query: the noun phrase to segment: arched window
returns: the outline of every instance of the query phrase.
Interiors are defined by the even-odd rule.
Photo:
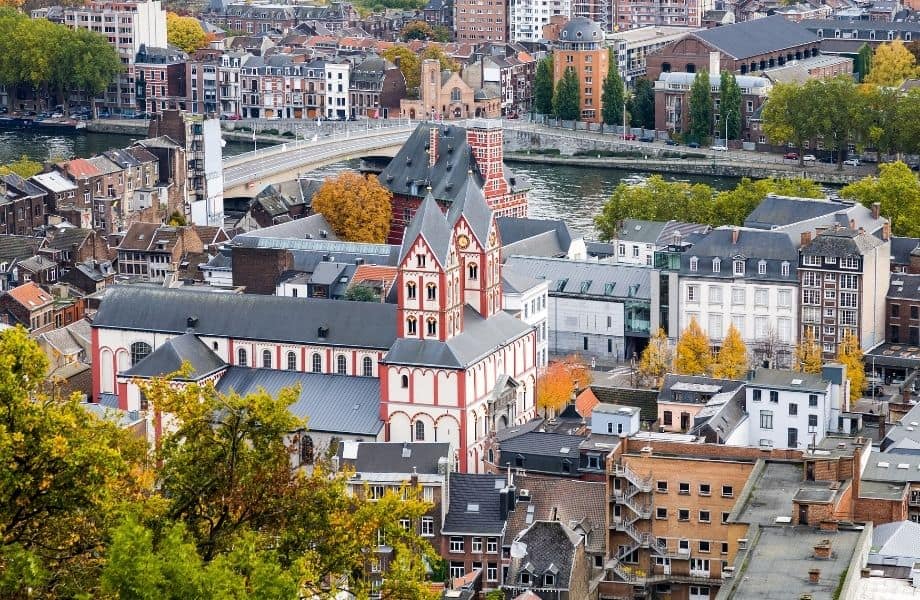
[[[272,368],[272,355],[271,350],[265,349],[262,353],[262,367],[268,369]]]
[[[692,272],[696,272],[698,269],[698,258],[694,256],[690,258],[689,263],[689,270]]]
[[[719,273],[721,270],[721,261],[719,257],[713,259],[712,264],[712,271],[715,273]]]
[[[248,366],[248,356],[247,352],[245,348],[239,348],[237,354],[237,362],[238,366]]]
[[[300,456],[301,464],[313,464],[314,460],[314,445],[312,437],[302,434],[300,442]]]
[[[293,351],[289,351],[287,354],[287,370],[297,370],[297,366],[296,353]]]
[[[411,316],[407,318],[407,335],[415,335],[417,332],[417,320],[415,317]]]
[[[427,296],[427,300],[432,301],[436,300],[437,287],[434,283],[430,283],[426,285]]]
[[[152,347],[147,342],[133,342],[130,347],[131,361],[131,365],[133,366],[148,356],[152,351]]]
[[[312,372],[317,373],[322,372],[322,364],[321,355],[318,353],[314,353],[312,356]]]
[[[436,75],[435,71],[431,71],[429,77],[430,84],[435,84],[435,79]]]
[[[437,322],[435,318],[432,317],[427,320],[427,335],[432,336],[436,335],[437,331],[436,332],[437,326]]]
[[[402,375],[401,378],[401,387],[404,388],[408,388],[409,386],[409,379],[408,375]]]
[[[459,88],[455,87],[451,90],[451,102],[460,102],[461,100],[461,92]]]
[[[407,299],[416,299],[416,285],[413,281],[406,284]]]
[[[470,263],[468,266],[468,278],[471,280],[478,280],[478,265],[475,263]]]
[[[366,356],[362,361],[363,372],[363,376],[368,377],[373,377],[373,362],[371,358]]]
[[[424,422],[420,421],[416,421],[415,428],[415,441],[424,441],[425,437],[425,426]]]
[[[346,359],[344,355],[337,355],[337,373],[343,375],[347,374],[347,363]]]

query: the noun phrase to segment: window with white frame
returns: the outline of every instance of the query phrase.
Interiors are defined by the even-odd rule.
[[[840,289],[858,290],[858,276],[854,274],[840,274]]]
[[[802,303],[806,305],[820,305],[821,299],[820,294],[820,290],[816,289],[802,289]]]
[[[687,285],[687,302],[699,302],[699,297],[698,286],[694,285]]]
[[[473,537],[471,541],[471,549],[473,553],[481,553],[483,548],[483,542],[481,537]]]
[[[745,274],[745,264],[744,260],[733,260],[733,272],[735,276],[740,276]]]
[[[689,268],[690,272],[696,272],[698,269],[698,258],[694,256],[689,259]]]
[[[498,538],[491,537],[487,539],[486,552],[490,554],[494,554],[498,552]]]
[[[712,260],[712,271],[715,273],[720,273],[721,269],[721,259],[717,257]]]
[[[838,304],[842,308],[857,308],[858,304],[858,297],[857,293],[853,292],[847,292],[841,291]]]
[[[781,318],[777,320],[777,331],[780,343],[791,343],[792,339],[792,323],[791,319],[785,318]]]
[[[762,275],[766,274],[767,268],[767,264],[765,260],[760,260],[758,263],[758,275]]]
[[[755,306],[764,307],[768,306],[768,290],[765,288],[756,288],[754,294]]]
[[[464,551],[464,538],[461,536],[451,536],[449,542],[449,551],[453,553],[459,553]]]
[[[709,302],[712,304],[720,304],[723,302],[722,295],[722,290],[721,286],[717,285],[712,285],[708,287],[709,297]]]
[[[812,271],[807,271],[803,273],[802,280],[802,285],[809,287],[821,287],[821,281],[820,274],[816,272]]]
[[[709,314],[708,332],[710,338],[716,340],[721,340],[723,336],[722,328],[723,320],[721,314]]]
[[[486,580],[490,582],[496,582],[498,578],[498,570],[497,563],[488,563],[487,566]]]
[[[767,335],[768,325],[768,321],[767,317],[763,316],[756,316],[755,319],[755,337],[759,340],[765,339]]]
[[[734,326],[739,332],[743,334],[745,327],[745,315],[732,315],[731,319]]]
[[[773,428],[773,412],[771,411],[762,410],[760,413],[760,428],[765,430],[769,430]]]
[[[746,298],[745,289],[741,287],[732,287],[732,305],[741,305],[745,304]]]
[[[434,537],[434,521],[433,517],[421,517],[421,535],[424,537]]]
[[[791,308],[791,290],[779,290],[777,294],[777,303],[778,307],[783,308]]]
[[[847,256],[845,257],[841,257],[840,262],[840,267],[847,269],[857,269],[859,265],[859,258],[851,256]]]
[[[785,277],[789,276],[790,274],[790,263],[786,261],[784,261],[781,265],[781,275]]]

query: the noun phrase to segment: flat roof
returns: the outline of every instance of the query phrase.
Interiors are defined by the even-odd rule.
[[[662,26],[647,26],[618,32],[608,33],[605,37],[609,40],[621,40],[631,43],[640,43],[668,37],[691,33],[702,29],[694,27]]]
[[[900,500],[904,495],[905,483],[899,484],[895,483],[871,481],[860,481],[860,497],[867,498],[875,498],[889,500]]]
[[[917,589],[911,586],[911,582],[906,579],[897,579],[885,577],[870,577],[866,578],[858,578],[855,597],[861,600],[916,600],[920,594]]]
[[[809,526],[764,527],[746,562],[746,566],[741,573],[736,573],[737,585],[731,597],[735,600],[790,600],[807,593],[813,600],[831,600],[843,574],[850,564],[862,531],[856,530],[821,531]],[[831,541],[831,558],[819,560],[813,557],[814,547],[825,540]],[[810,583],[809,578],[810,569],[820,569],[819,583]]]
[[[804,472],[801,464],[767,462],[756,483],[753,491],[735,520],[740,522],[765,526],[774,524],[777,517],[790,515],[792,511],[792,500],[804,480]]]

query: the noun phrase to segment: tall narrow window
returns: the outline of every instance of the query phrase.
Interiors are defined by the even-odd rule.
[[[270,350],[267,349],[262,351],[262,367],[268,369],[272,368],[272,354]]]
[[[322,372],[322,364],[321,355],[318,353],[314,353],[312,356],[312,372],[317,373]]]
[[[347,363],[346,359],[344,355],[339,355],[337,358],[337,373],[343,375],[347,374]]]
[[[407,318],[407,335],[415,335],[417,332],[417,319],[411,316]]]
[[[432,301],[436,300],[437,296],[437,289],[435,284],[431,283],[426,286],[427,294],[427,300]]]
[[[478,280],[478,266],[474,263],[470,263],[468,266],[468,278],[471,280]]]
[[[429,318],[427,321],[427,335],[432,336],[436,335],[437,331],[436,332],[437,325],[436,327],[437,321],[433,318]]]
[[[402,375],[401,378],[401,387],[404,388],[408,388],[409,386],[409,379],[408,375]]]
[[[314,445],[312,437],[302,434],[300,445],[300,456],[302,464],[312,464],[314,461]]]
[[[296,352],[290,351],[287,354],[287,370],[297,370]]]
[[[421,421],[417,421],[415,425],[415,441],[424,441],[425,437],[425,424]]]
[[[245,348],[239,348],[237,352],[237,364],[240,366],[248,366],[248,356],[247,352]]]
[[[364,357],[362,362],[363,370],[363,376],[368,377],[373,377],[373,360],[369,357]]]
[[[416,285],[413,281],[406,284],[407,298],[410,299],[416,299]]]

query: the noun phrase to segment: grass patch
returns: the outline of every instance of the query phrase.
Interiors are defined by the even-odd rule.
[[[841,573],[838,583],[833,595],[833,600],[839,600],[843,589],[844,583],[848,573],[848,568]]]

